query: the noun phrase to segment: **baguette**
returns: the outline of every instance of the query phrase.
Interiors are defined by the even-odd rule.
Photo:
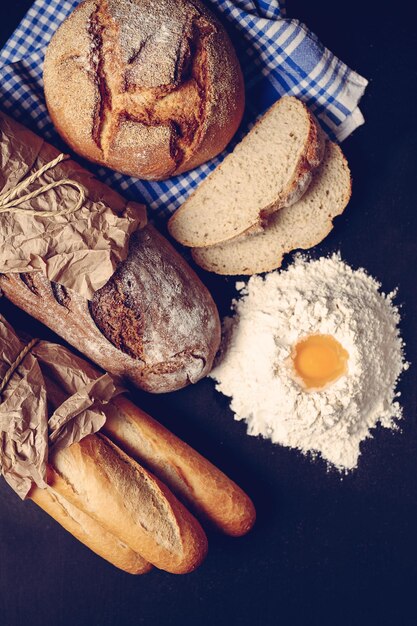
[[[305,193],[312,179],[312,173],[319,165],[323,157],[324,141],[322,133],[312,115],[301,101],[293,97],[283,97],[266,112],[236,147],[224,160],[201,184],[168,221],[170,234],[181,244],[191,247],[207,247],[227,241],[243,233],[261,230],[269,216],[280,209],[294,203]]]
[[[43,489],[34,486],[27,496],[54,519],[66,530],[95,553],[120,569],[132,574],[143,574],[148,572],[153,566],[131,549],[116,536],[107,531],[95,520],[73,505],[50,487]]]
[[[204,556],[207,547],[205,535],[198,523],[167,489],[101,434],[90,435],[68,447],[50,452],[47,478],[48,490],[32,490],[33,496],[41,506],[47,507],[55,518],[74,534],[94,550],[106,558],[121,560],[122,567],[139,567],[146,572],[150,567],[148,554],[156,566],[178,573],[189,571],[198,565]],[[55,376],[47,360],[42,359],[42,345],[34,352],[39,356],[50,407],[55,410],[66,401],[69,394],[77,392],[70,374],[64,383]],[[87,379],[93,380],[100,372],[94,367],[78,357],[76,367],[85,372]],[[105,404],[96,408],[106,412],[109,406]],[[78,522],[82,528],[76,528]]]
[[[167,488],[102,434],[88,435],[79,442],[55,453],[50,460],[51,469],[48,484],[61,496],[86,513],[150,563],[169,572],[181,574],[194,570],[203,560],[207,551],[207,540],[203,530],[195,519]]]
[[[234,536],[240,536],[248,532],[255,522],[256,513],[252,501],[237,485],[207,460],[139,408],[124,396],[119,396],[110,402],[106,411],[107,419],[102,431],[127,453],[148,468],[182,499],[195,510],[225,533]]]
[[[238,536],[245,534],[253,526],[256,516],[254,507],[250,499],[238,486],[207,460],[135,405],[124,395],[119,395],[105,405],[106,421],[101,431],[105,435],[127,454],[149,470],[181,499],[199,514],[229,535]],[[42,364],[43,371],[47,385],[49,399],[55,407],[64,402],[66,396],[51,379],[45,363]],[[100,373],[93,366],[89,366],[89,376],[93,378]],[[80,363],[84,369],[88,365],[80,359]]]

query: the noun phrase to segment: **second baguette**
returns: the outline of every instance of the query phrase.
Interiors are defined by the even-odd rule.
[[[248,532],[254,524],[256,515],[253,503],[241,488],[210,462],[148,415],[124,396],[118,396],[107,407],[107,421],[103,428],[104,432],[131,456],[143,464],[162,480],[182,499],[225,533],[234,536],[240,536]]]

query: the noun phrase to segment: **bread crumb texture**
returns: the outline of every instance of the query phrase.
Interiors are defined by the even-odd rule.
[[[325,155],[322,163],[313,176],[313,180],[307,191],[300,200],[291,206],[281,209],[272,216],[264,230],[256,234],[240,237],[220,245],[193,249],[193,257],[197,264],[205,269],[219,274],[240,275],[247,275],[270,271],[280,266],[285,254],[296,249],[308,249],[322,241],[331,232],[333,219],[343,211],[349,201],[351,192],[351,182],[349,168],[340,148],[332,142],[326,142]]]
[[[312,171],[319,166],[323,156],[324,140],[315,120],[301,101],[293,97],[283,97],[268,110],[236,147],[185,202],[170,220],[169,227],[171,235],[182,244],[191,247],[206,247],[227,241],[254,227],[261,228],[270,214],[297,201],[307,189],[312,177]]]

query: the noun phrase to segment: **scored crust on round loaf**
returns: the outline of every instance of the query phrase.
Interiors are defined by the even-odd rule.
[[[220,245],[206,248],[194,248],[192,252],[195,262],[208,271],[226,275],[248,275],[270,271],[280,267],[284,255],[296,249],[308,249],[320,243],[332,230],[334,217],[341,214],[349,201],[351,193],[351,183],[349,167],[339,146],[329,141],[326,144],[324,158],[306,194],[296,203],[279,211],[272,216],[268,225],[263,232],[239,238]]]
[[[324,141],[322,133],[312,115],[301,101],[294,97],[283,97],[268,110],[235,148],[224,160],[201,184],[176,212],[169,222],[170,233],[180,243],[189,247],[206,247],[227,241],[242,233],[261,229],[270,214],[297,201],[305,193],[312,178],[312,173],[319,165],[323,157]]]
[[[195,167],[222,151],[236,131],[242,117],[244,105],[244,86],[240,67],[231,43],[222,25],[198,0],[124,0],[86,0],[76,8],[55,33],[47,49],[44,67],[45,96],[49,112],[58,131],[72,148],[84,157],[130,175],[151,180],[163,179]]]

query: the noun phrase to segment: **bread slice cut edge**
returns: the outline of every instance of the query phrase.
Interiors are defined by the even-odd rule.
[[[312,183],[308,191],[297,203],[282,209],[272,217],[268,225],[263,232],[239,237],[234,240],[216,246],[192,249],[193,260],[205,270],[224,275],[249,275],[271,271],[280,267],[285,254],[297,249],[309,249],[321,242],[332,231],[334,218],[343,212],[349,201],[351,194],[351,179],[348,164],[339,146],[327,140],[323,162],[316,172]]]
[[[168,221],[169,233],[180,243],[189,247],[206,247],[227,241],[244,232],[262,229],[268,216],[280,209],[294,203],[306,192],[311,181],[313,171],[320,165],[324,150],[324,139],[323,134],[313,116],[301,101],[291,96],[285,96],[272,106],[257,122],[245,137],[214,171],[209,175]],[[276,159],[276,167],[267,181],[261,182],[265,174],[263,160],[267,152],[279,148],[286,154],[289,162],[282,165],[283,159]],[[291,115],[299,121],[301,133],[285,118]],[[275,139],[269,133],[268,124],[275,124],[277,130]],[[255,157],[253,148],[257,144],[259,156]],[[280,185],[270,179],[282,178]],[[247,159],[247,166],[242,165]],[[271,170],[275,167],[274,160]]]

